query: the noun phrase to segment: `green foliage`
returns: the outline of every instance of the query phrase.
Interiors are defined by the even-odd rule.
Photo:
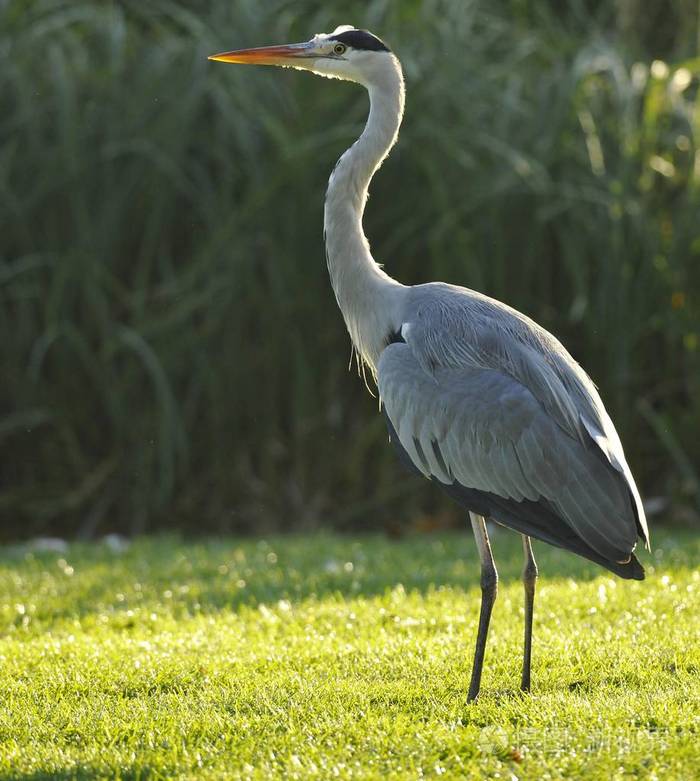
[[[122,554],[101,545],[76,545],[59,554],[4,550],[0,564],[0,779],[258,779],[287,778],[605,779],[692,779],[700,774],[700,666],[697,562],[700,549],[698,535],[660,533],[653,558],[643,555],[648,580],[624,583],[580,559],[545,546],[535,548],[541,570],[534,619],[533,692],[523,697],[518,691],[522,650],[521,546],[517,535],[501,531],[493,538],[501,579],[488,642],[482,692],[476,704],[465,704],[480,598],[477,554],[467,535],[417,536],[395,544],[379,537],[296,536],[262,541],[225,538],[189,544],[170,538],[143,538]]]
[[[327,282],[321,234],[323,189],[335,159],[362,129],[367,101],[360,88],[289,71],[240,68],[207,62],[206,54],[239,46],[300,39],[350,20],[384,35],[405,63],[409,102],[401,141],[373,187],[366,223],[376,257],[404,282],[445,279],[493,294],[531,315],[563,339],[600,385],[645,493],[678,494],[697,502],[700,454],[699,197],[700,60],[687,35],[663,38],[670,62],[651,63],[650,31],[631,25],[633,3],[413,2],[328,3],[244,0],[234,3],[47,0],[0,3],[0,444],[3,464],[0,506],[6,535],[53,531],[89,535],[107,527],[138,531],[155,526],[225,529],[309,528],[323,517],[336,527],[375,525],[381,516],[433,502],[401,478],[374,402],[347,372],[348,341]],[[696,9],[679,2],[676,12],[684,30],[697,29]]]

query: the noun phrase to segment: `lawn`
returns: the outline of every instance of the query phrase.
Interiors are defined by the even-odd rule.
[[[656,533],[653,553],[641,555],[648,574],[646,582],[625,582],[575,557],[538,544],[535,550],[541,573],[536,600],[532,694],[519,694],[522,623],[521,552],[518,537],[502,530],[492,538],[502,581],[494,613],[480,700],[465,704],[479,604],[479,574],[474,542],[465,534],[420,535],[394,541],[381,537],[298,536],[257,539],[222,538],[191,542],[169,537],[142,538],[121,552],[105,544],[73,545],[63,552],[38,552],[19,547],[5,549],[0,562],[0,779],[347,778],[464,778],[541,779],[698,778],[700,772],[700,537],[686,532]]]

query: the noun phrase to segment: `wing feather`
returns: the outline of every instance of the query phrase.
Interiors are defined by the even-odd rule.
[[[426,373],[432,375],[435,367],[461,369],[479,368],[503,373],[528,390],[546,412],[550,423],[581,443],[587,452],[593,450],[620,475],[631,498],[637,530],[649,549],[649,534],[642,502],[618,435],[593,382],[555,337],[526,316],[502,303],[474,291],[442,283],[431,283],[411,288],[406,306],[406,320],[401,329],[403,337],[411,347],[416,360]],[[501,410],[491,409],[479,413],[491,416],[490,423],[497,422]],[[545,443],[543,453],[546,459],[549,452]]]
[[[560,534],[571,536],[572,532],[603,558],[616,562],[624,560],[635,548],[637,532],[631,498],[619,473],[602,459],[594,442],[589,445],[560,427],[530,390],[503,372],[477,366],[447,367],[433,366],[429,374],[409,343],[394,343],[385,348],[378,363],[378,383],[382,403],[401,444],[413,464],[422,474],[447,486],[457,485],[518,503],[543,501],[555,511],[561,525]]]

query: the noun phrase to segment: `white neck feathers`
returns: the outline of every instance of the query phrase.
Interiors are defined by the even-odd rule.
[[[362,219],[371,179],[396,141],[404,107],[404,86],[400,63],[389,53],[367,86],[370,99],[370,112],[364,131],[354,145],[343,154],[330,177],[325,203],[324,226],[328,266],[332,286],[355,348],[373,372],[388,335],[400,326],[398,320],[404,287],[387,275],[374,260],[362,228]]]

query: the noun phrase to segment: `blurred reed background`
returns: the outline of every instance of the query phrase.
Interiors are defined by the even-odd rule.
[[[348,373],[349,343],[327,280],[321,231],[325,182],[337,157],[361,131],[368,104],[362,88],[290,71],[240,68],[207,62],[206,54],[236,47],[301,40],[345,22],[367,27],[387,39],[404,63],[409,98],[401,141],[374,184],[365,225],[377,258],[405,283],[443,279],[478,289],[517,306],[560,337],[597,382],[616,423],[644,495],[669,498],[662,519],[696,518],[700,497],[700,72],[698,0],[418,0],[353,2],[153,0],[6,0],[0,3],[0,536],[81,535],[173,528],[200,531],[382,527],[452,510],[430,487],[406,477],[386,443],[384,424],[360,379]]]

